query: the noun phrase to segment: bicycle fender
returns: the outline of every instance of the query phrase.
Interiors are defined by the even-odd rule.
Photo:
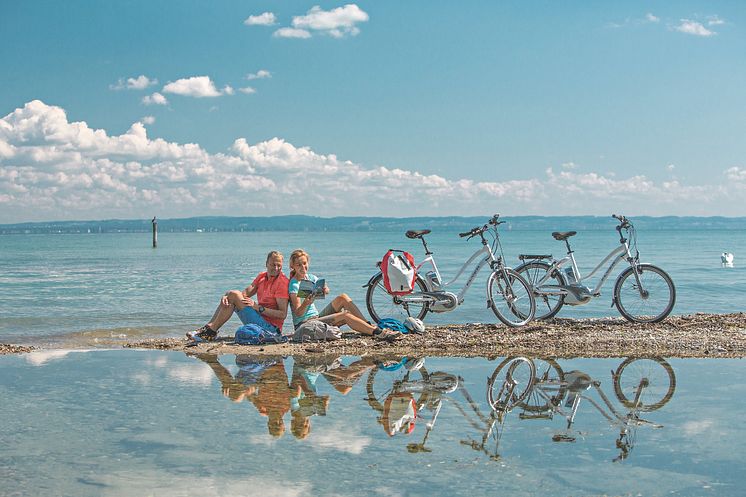
[[[374,279],[378,277],[378,276],[382,274],[381,271],[380,271],[371,276],[371,277],[366,284],[362,286],[362,288],[366,288],[371,286]]]

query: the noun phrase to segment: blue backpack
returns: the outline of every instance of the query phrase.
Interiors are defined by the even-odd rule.
[[[382,318],[377,324],[378,328],[384,329],[386,328],[405,334],[409,333],[409,329],[405,326],[403,322],[392,318]]]
[[[269,331],[254,323],[250,323],[240,326],[236,331],[234,341],[236,344],[245,345],[259,345],[284,343],[288,341],[288,338],[283,336],[282,334]]]

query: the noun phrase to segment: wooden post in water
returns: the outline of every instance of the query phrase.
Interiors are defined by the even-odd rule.
[[[151,222],[152,222],[152,246],[153,248],[157,248],[157,220],[155,216],[154,217]]]

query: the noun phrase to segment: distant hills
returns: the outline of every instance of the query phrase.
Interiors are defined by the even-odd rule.
[[[256,217],[199,217],[176,219],[158,219],[158,232],[194,232],[205,231],[216,232],[267,231],[329,231],[348,232],[371,231],[375,232],[400,231],[411,229],[430,229],[442,231],[455,231],[464,230],[485,223],[489,216],[469,217],[415,217],[399,218],[377,217],[338,217],[328,218],[299,215]],[[118,219],[94,221],[59,221],[7,224],[0,224],[0,234],[21,234],[151,232],[152,228],[151,219],[116,220]],[[557,230],[604,230],[614,226],[615,221],[609,216],[505,216],[503,229],[552,231]],[[653,230],[695,229],[712,230],[720,229],[737,230],[746,229],[746,217],[654,217],[643,216],[631,218],[638,229]]]

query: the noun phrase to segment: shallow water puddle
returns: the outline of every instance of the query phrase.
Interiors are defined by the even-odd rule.
[[[742,360],[612,359],[541,359],[525,357],[486,359],[392,357],[384,362],[367,357],[254,358],[250,356],[186,356],[182,353],[153,351],[75,351],[46,351],[0,358],[0,434],[1,495],[291,495],[322,494],[357,495],[418,495],[545,494],[570,495],[738,495],[744,483],[744,416],[746,381]]]

